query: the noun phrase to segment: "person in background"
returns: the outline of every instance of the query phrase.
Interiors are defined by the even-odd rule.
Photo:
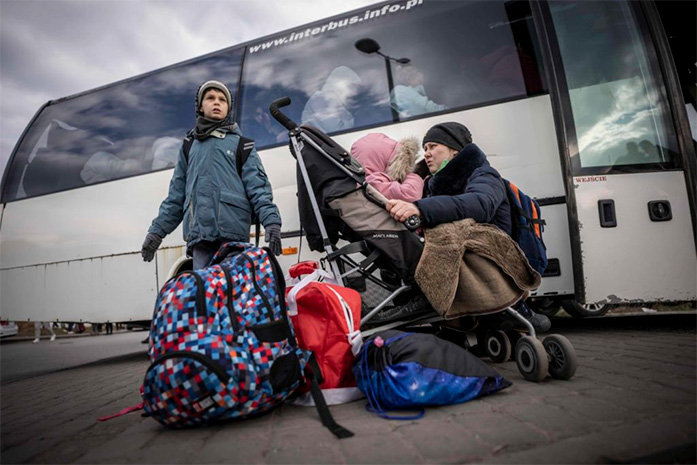
[[[352,100],[359,91],[362,81],[355,71],[346,66],[338,66],[330,73],[321,89],[311,95],[306,103],[301,116],[302,124],[307,124],[316,127],[324,132],[334,132],[352,128],[355,123],[354,117],[351,111]]]
[[[34,321],[34,329],[35,339],[32,341],[34,344],[39,342],[40,340],[41,328],[45,329],[49,331],[51,335],[50,341],[52,342],[55,341],[56,335],[52,328],[51,322],[46,322]]]
[[[374,187],[388,199],[397,199],[412,202],[421,198],[424,184],[423,178],[414,171],[416,159],[419,149],[419,144],[417,138],[408,138],[398,141],[380,133],[371,133],[357,140],[351,147],[351,154],[365,169],[367,182]]]
[[[400,118],[406,118],[423,114],[441,111],[447,108],[445,105],[434,103],[426,94],[424,86],[424,75],[418,68],[412,65],[401,65],[397,67],[396,78],[397,83],[390,93],[390,103],[393,109],[398,112]]]
[[[464,125],[456,122],[446,122],[434,126],[428,130],[422,142],[425,153],[425,159],[431,174],[425,181],[424,198],[413,203],[400,200],[390,200],[387,207],[391,215],[398,221],[403,222],[413,215],[418,215],[426,227],[471,218],[477,222],[493,224],[508,234],[512,234],[511,209],[502,177],[489,163],[486,156],[478,146],[472,142],[472,135]],[[521,300],[516,308],[529,321],[538,332],[547,332],[551,326],[550,320],[544,315],[535,313]]]
[[[150,262],[165,236],[172,232],[183,221],[184,239],[187,243],[187,254],[193,257],[193,269],[200,269],[206,267],[222,243],[229,241],[249,242],[252,210],[266,229],[265,239],[274,255],[281,255],[281,218],[277,207],[273,202],[272,189],[256,149],[252,149],[238,176],[236,165],[236,154],[241,134],[237,124],[231,121],[232,100],[230,90],[220,81],[210,80],[201,85],[196,94],[196,126],[188,134],[194,139],[187,156],[182,148],[179,155],[167,196],[160,206],[157,217],[153,220],[142,246],[141,253],[144,261]]]

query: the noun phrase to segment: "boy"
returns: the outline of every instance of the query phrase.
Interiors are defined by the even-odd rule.
[[[206,267],[221,244],[228,241],[248,242],[252,211],[256,214],[266,231],[265,239],[274,255],[281,255],[281,218],[272,196],[272,190],[258,154],[254,148],[243,166],[239,177],[236,166],[236,153],[241,133],[236,124],[231,122],[230,116],[232,105],[231,93],[220,81],[210,80],[199,86],[196,97],[196,126],[187,134],[194,139],[187,156],[181,148],[169,189],[168,197],[160,204],[158,216],[154,219],[143,244],[141,253],[144,261],[150,262],[164,237],[171,232],[184,220],[184,238],[187,243],[187,254],[193,256],[193,269],[200,269]]]

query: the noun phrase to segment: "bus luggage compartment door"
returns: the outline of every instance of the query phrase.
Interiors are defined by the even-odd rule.
[[[583,285],[585,292],[585,302],[619,303],[633,301],[671,301],[694,300],[697,277],[697,262],[684,175],[682,171],[659,172],[596,176],[574,176],[583,273]],[[663,205],[661,220],[654,219],[659,209],[654,205]],[[665,205],[670,205],[670,220]]]

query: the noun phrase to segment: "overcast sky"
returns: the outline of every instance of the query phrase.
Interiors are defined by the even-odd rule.
[[[77,93],[290,28],[378,2],[374,0],[222,0],[0,0],[0,173],[4,172],[5,166],[20,135],[38,109],[48,101]]]

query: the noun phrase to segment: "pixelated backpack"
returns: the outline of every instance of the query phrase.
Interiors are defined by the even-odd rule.
[[[312,391],[323,424],[339,438],[353,435],[334,422],[320,391],[321,375],[312,354],[298,347],[285,304],[285,284],[279,264],[267,248],[258,248],[246,243],[229,242],[223,245],[206,268],[194,271],[184,271],[168,281],[161,289],[157,298],[149,337],[149,356],[151,363],[145,374],[143,394],[144,410],[161,424],[174,428],[200,425],[231,419],[254,417],[280,406],[307,378],[311,379]]]
[[[507,196],[511,206],[512,228],[512,237],[518,244],[523,251],[531,267],[541,274],[546,270],[548,262],[545,245],[542,238],[545,222],[541,217],[539,202],[528,196],[511,181],[504,179],[507,192]]]

